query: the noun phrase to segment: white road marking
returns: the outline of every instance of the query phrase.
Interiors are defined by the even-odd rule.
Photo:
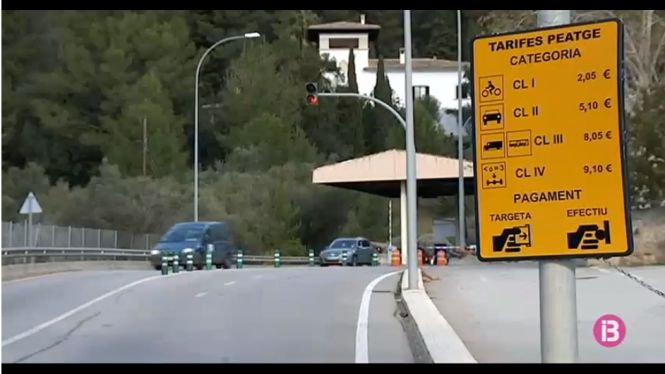
[[[367,285],[363,293],[358,316],[358,320],[356,333],[355,352],[355,363],[369,363],[368,331],[369,315],[370,302],[373,290],[376,285],[384,279],[392,275],[400,273],[402,270],[391,272],[392,273],[385,274],[375,279]]]
[[[201,292],[195,295],[196,298],[197,296],[197,298],[205,296],[208,293],[206,292]]]
[[[54,324],[63,320],[101,301],[114,295],[138,285],[144,283],[158,279],[163,278],[186,274],[185,272],[167,275],[158,275],[145,278],[138,280],[106,293],[63,314],[49,321],[43,323],[39,325],[3,341],[2,342],[2,347],[9,345],[21,340],[49,327]]]
[[[232,281],[224,283],[225,286],[229,286],[234,284],[237,282],[235,281]]]

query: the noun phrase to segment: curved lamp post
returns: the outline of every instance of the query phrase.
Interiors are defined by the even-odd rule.
[[[198,221],[198,187],[199,177],[198,179],[199,165],[198,116],[199,104],[198,105],[199,76],[202,65],[205,59],[210,53],[213,50],[217,47],[227,42],[235,40],[257,38],[261,36],[258,32],[253,32],[251,33],[246,33],[242,35],[232,36],[219,40],[206,50],[200,59],[196,70],[195,85],[195,110],[194,127],[195,125],[194,134],[194,221]]]

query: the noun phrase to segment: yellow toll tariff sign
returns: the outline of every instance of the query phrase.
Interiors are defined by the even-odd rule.
[[[627,193],[623,125],[623,93],[621,85],[622,25],[618,19],[594,23],[578,24],[476,38],[473,43],[474,135],[477,232],[479,249],[478,254],[481,260],[516,260],[555,257],[603,257],[627,255],[632,252],[632,241]]]

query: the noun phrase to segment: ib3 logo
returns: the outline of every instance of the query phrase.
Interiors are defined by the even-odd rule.
[[[604,347],[611,348],[620,345],[626,336],[626,328],[625,324],[621,318],[612,314],[607,314],[598,318],[595,323],[593,329],[594,336],[597,342]]]

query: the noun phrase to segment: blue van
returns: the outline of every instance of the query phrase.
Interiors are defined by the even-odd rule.
[[[212,244],[214,248],[212,258],[212,262],[218,268],[222,268],[228,269],[232,264],[235,245],[234,241],[227,223],[214,221],[183,222],[176,224],[169,229],[151,251],[150,256],[150,263],[157,270],[161,270],[161,260],[162,252],[176,252],[179,256],[179,264],[184,267],[186,264],[186,254],[192,251],[193,255],[194,267],[200,270],[205,266],[205,257],[208,244]]]

